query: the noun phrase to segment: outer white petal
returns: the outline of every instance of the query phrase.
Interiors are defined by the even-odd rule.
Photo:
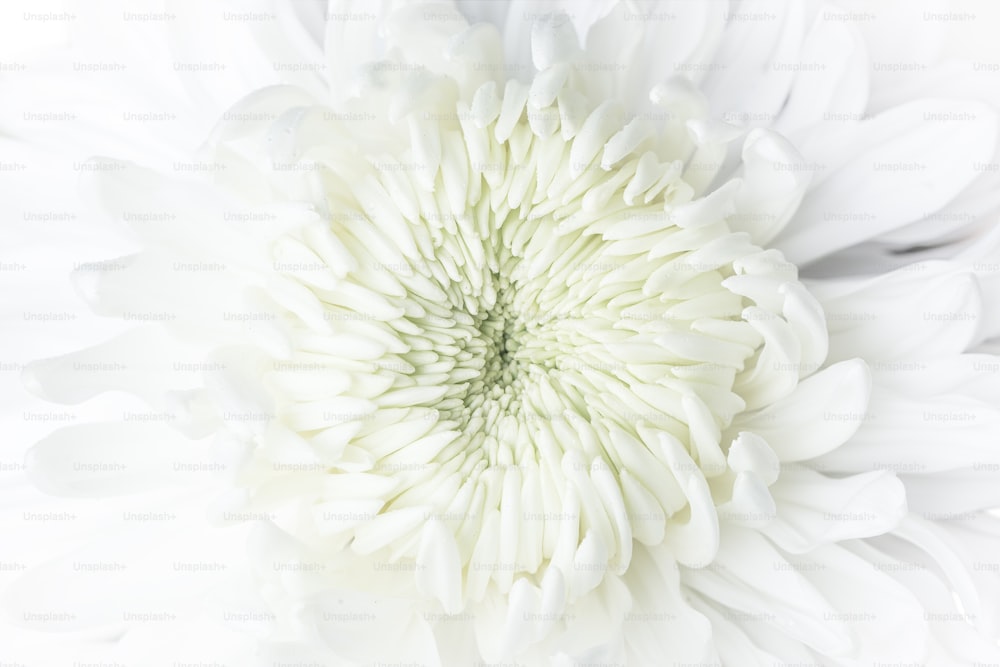
[[[949,203],[979,175],[973,164],[988,161],[993,154],[997,135],[997,113],[981,103],[925,100],[896,107],[868,120],[839,129],[820,141],[801,143],[799,147],[808,163],[814,164],[817,176],[814,187],[806,196],[796,215],[774,243],[791,261],[802,264],[913,222]],[[928,117],[949,117],[955,114],[968,118],[962,122],[926,121]]]

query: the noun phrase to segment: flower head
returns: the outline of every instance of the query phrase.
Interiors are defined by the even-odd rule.
[[[49,400],[75,403],[112,388],[135,392],[155,410],[125,423],[63,428],[36,445],[27,458],[34,483],[51,493],[90,496],[127,494],[214,471],[207,534],[250,522],[247,580],[263,622],[250,628],[267,655],[330,658],[361,664],[408,656],[443,665],[516,660],[528,664],[702,662],[923,659],[962,651],[929,614],[960,613],[980,619],[961,627],[977,660],[995,654],[995,620],[959,547],[995,530],[990,492],[961,507],[973,517],[964,525],[913,511],[955,479],[935,474],[991,461],[996,412],[985,399],[996,383],[968,378],[993,356],[961,353],[998,333],[980,321],[984,280],[969,262],[996,250],[996,234],[972,234],[966,250],[868,278],[836,270],[863,241],[924,238],[918,206],[939,210],[971,186],[967,156],[995,154],[997,116],[985,103],[931,167],[932,182],[913,204],[877,186],[909,187],[909,159],[939,133],[914,117],[953,112],[967,103],[912,102],[842,127],[818,115],[865,109],[864,93],[832,94],[850,83],[859,49],[838,78],[810,77],[805,56],[832,57],[823,40],[858,37],[833,10],[803,37],[799,9],[782,10],[775,53],[740,52],[741,18],[701,6],[658,20],[623,2],[584,18],[550,10],[531,15],[525,48],[503,48],[506,34],[443,3],[401,3],[365,24],[350,11],[329,21],[327,61],[313,54],[301,61],[332,70],[254,91],[226,111],[195,159],[173,163],[174,174],[104,157],[87,164],[84,188],[112,218],[134,222],[141,249],[105,270],[78,269],[75,284],[95,310],[145,324],[95,348],[32,364],[25,380]],[[947,398],[969,412],[968,440],[942,464],[937,436],[954,432],[954,411],[931,408]],[[624,62],[666,35],[672,60],[635,73]],[[848,223],[854,206],[873,209],[871,222],[832,237],[815,222],[822,215]],[[737,84],[767,56],[775,70],[755,93]],[[904,331],[893,317],[914,317],[913,279],[925,290],[925,316]],[[380,55],[350,60],[347,49],[370,49],[364,29],[385,39]],[[78,474],[108,458],[131,465],[96,478]],[[903,179],[859,182],[858,163]],[[123,366],[113,373],[70,375],[80,364]],[[909,647],[885,639],[900,632],[921,638]],[[799,67],[777,67],[798,48]],[[935,368],[911,383],[907,370]],[[274,54],[291,44],[266,39]]]

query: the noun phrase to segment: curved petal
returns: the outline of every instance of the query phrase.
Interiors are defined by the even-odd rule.
[[[837,250],[857,244],[917,220],[949,203],[979,176],[974,165],[991,159],[997,139],[997,112],[982,103],[929,99],[902,105],[870,119],[838,129],[820,142],[798,145],[807,162],[816,166],[816,184],[806,195],[797,213],[773,243],[793,262],[806,264]],[[928,121],[927,118],[966,118],[961,122]]]
[[[738,416],[729,431],[750,431],[764,438],[782,462],[802,461],[820,456],[840,446],[852,436],[864,419],[868,405],[871,379],[866,365],[858,359],[839,363],[822,370],[801,382],[791,394],[757,411]]]

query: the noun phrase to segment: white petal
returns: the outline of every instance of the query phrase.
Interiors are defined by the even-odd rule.
[[[800,461],[816,457],[836,448],[853,435],[865,418],[870,391],[870,375],[866,365],[858,360],[837,363],[802,381],[790,395],[754,413],[737,417],[732,429],[750,431],[764,438],[782,462]]]
[[[532,60],[535,67],[539,72],[546,70],[554,65],[568,62],[574,59],[579,51],[580,44],[574,27],[568,16],[564,14],[551,14],[538,18],[531,27],[531,38]]]
[[[709,655],[712,638],[711,627],[707,619],[687,602],[681,584],[679,568],[666,547],[642,547],[636,549],[632,566],[622,579],[632,593],[633,603],[623,628],[625,641],[629,650],[629,664],[655,664],[666,655],[676,656],[677,661],[702,661]]]
[[[803,167],[803,160],[794,146],[780,135],[766,130],[755,130],[747,136],[742,149],[743,172],[741,176],[742,182],[736,202],[736,212],[731,218],[730,225],[734,231],[745,231],[749,233],[754,243],[760,245],[766,244],[776,236],[794,214],[799,205],[811,179],[810,172]]]
[[[799,559],[790,559],[791,565],[804,574],[831,603],[858,639],[859,654],[870,660],[920,663],[926,657],[927,645],[926,612],[920,603],[908,589],[877,569],[872,562],[856,556],[836,545],[814,549]],[[907,642],[900,642],[899,637],[907,637]]]
[[[806,196],[796,215],[774,242],[792,262],[803,264],[922,218],[927,212],[936,211],[952,200],[978,176],[973,163],[987,161],[992,157],[997,136],[997,114],[986,105],[938,100],[926,100],[897,107],[840,133],[825,151],[815,151],[807,146],[799,146],[808,162],[814,161],[828,174]],[[973,119],[963,122],[927,122],[925,118],[943,115],[967,114]]]
[[[976,278],[971,271],[943,262],[918,263],[872,279],[829,282],[818,281],[808,284],[825,311],[830,333],[830,362],[857,356],[880,362],[954,355],[965,351],[974,339],[981,325],[984,306]]]
[[[868,96],[869,76],[868,54],[862,36],[855,26],[843,19],[844,12],[833,5],[824,4],[804,39],[798,58],[799,62],[820,65],[815,68],[799,71],[794,79],[787,101],[779,116],[775,129],[785,134],[823,122],[841,122],[845,119],[859,119],[864,111]]]
[[[719,529],[718,518],[711,495],[705,480],[690,457],[677,440],[662,433],[659,439],[663,455],[685,493],[688,499],[690,509],[688,521],[684,523],[670,521],[667,525],[664,543],[670,546],[673,553],[678,562],[690,566],[699,567],[712,562],[719,548]]]
[[[835,610],[819,591],[802,575],[789,566],[782,554],[756,531],[727,526],[718,558],[710,568],[684,571],[686,583],[700,594],[751,618],[764,621],[766,625],[773,625],[791,637],[827,655],[845,655],[852,647],[852,639],[846,626],[835,617]]]
[[[172,467],[195,451],[191,444],[162,423],[125,422],[75,425],[62,428],[34,445],[27,455],[28,474],[36,485],[53,495],[87,497],[104,497],[141,492],[152,485],[175,483],[178,479]]]
[[[708,69],[702,85],[713,106],[723,117],[740,119],[741,114],[750,114],[770,119],[781,109],[796,73],[787,67],[799,63],[800,46],[805,28],[805,6],[796,2],[777,2],[766,5],[741,5],[728,11],[730,19],[721,38],[719,48],[712,61],[717,67]],[[744,13],[757,20],[737,20]],[[751,121],[751,125],[761,124],[760,121]]]
[[[421,542],[417,557],[416,584],[421,592],[438,600],[447,614],[456,614],[462,611],[461,568],[460,555],[452,532],[439,520],[431,519],[421,531]]]
[[[905,489],[900,481],[890,472],[873,472],[849,477],[829,478],[806,468],[797,469],[785,468],[781,477],[770,489],[777,508],[777,520],[765,527],[762,531],[788,552],[805,553],[818,545],[884,534],[894,528],[907,512]]]

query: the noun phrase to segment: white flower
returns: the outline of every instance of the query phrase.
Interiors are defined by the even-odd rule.
[[[976,90],[986,76],[973,63],[916,61],[864,35],[907,10],[757,3],[393,3],[378,12],[355,3],[264,3],[177,8],[114,19],[142,36],[153,66],[112,51],[72,51],[77,83],[116,73],[135,84],[169,70],[190,96],[165,106],[110,98],[94,108],[121,114],[122,147],[76,128],[65,134],[85,199],[134,238],[125,256],[75,266],[74,285],[95,312],[124,320],[129,330],[95,346],[30,364],[22,376],[31,390],[55,404],[103,400],[111,419],[57,429],[27,451],[28,477],[45,494],[78,498],[101,532],[21,576],[6,592],[5,606],[25,632],[64,630],[114,642],[88,648],[103,659],[162,664],[523,664],[971,664],[1000,659],[998,592],[998,434],[997,279],[1000,261],[996,102]],[[39,104],[35,74],[9,84],[27,108]],[[83,22],[107,25],[108,15],[80,8]],[[920,17],[922,29],[959,19]]]

